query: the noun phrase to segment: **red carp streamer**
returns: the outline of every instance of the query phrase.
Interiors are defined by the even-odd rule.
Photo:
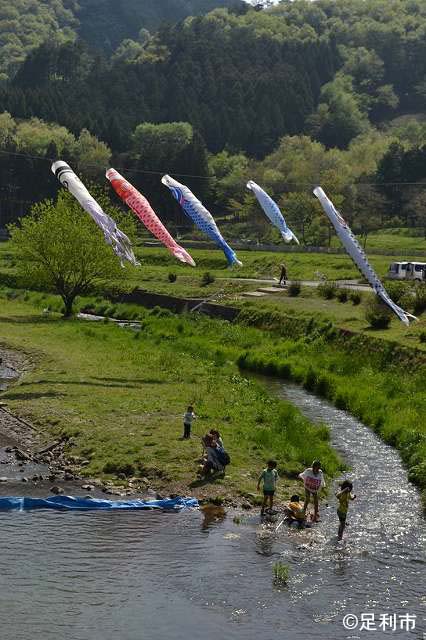
[[[195,266],[195,262],[186,250],[175,241],[156,214],[147,199],[132,185],[119,174],[115,169],[111,168],[106,173],[107,178],[118,195],[132,210],[153,235],[163,243],[173,256],[174,256],[180,261]]]

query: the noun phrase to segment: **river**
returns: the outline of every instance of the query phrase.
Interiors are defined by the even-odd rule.
[[[300,389],[274,380],[263,380],[271,392],[294,402],[309,418],[330,424],[333,442],[349,462],[358,499],[350,505],[349,527],[343,542],[336,542],[337,521],[332,491],[329,507],[322,505],[322,521],[313,529],[300,532],[283,527],[275,534],[275,524],[261,525],[257,513],[242,514],[240,523],[234,522],[233,513],[217,509],[179,513],[106,513],[16,512],[0,513],[0,537],[3,549],[0,558],[1,640],[119,640],[212,639],[246,640],[283,638],[297,640],[311,636],[319,640],[393,637],[421,639],[426,628],[426,523],[422,516],[418,492],[408,481],[396,451],[382,443],[371,431],[348,415]],[[288,587],[277,588],[273,583],[273,564],[279,560],[289,564],[291,576]],[[357,629],[345,630],[342,618],[351,614],[358,617]],[[379,625],[388,624],[386,633]]]

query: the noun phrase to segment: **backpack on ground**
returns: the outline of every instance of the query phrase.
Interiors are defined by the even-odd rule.
[[[224,467],[230,464],[231,460],[229,455],[227,451],[222,447],[217,447],[216,451],[216,455],[218,460],[220,464]]]

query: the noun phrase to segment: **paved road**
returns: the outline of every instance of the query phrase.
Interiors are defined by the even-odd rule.
[[[257,284],[264,286],[277,287],[278,289],[278,279],[246,278],[228,278],[223,277],[216,280],[221,280],[243,282]],[[335,283],[340,287],[355,290],[367,292],[372,290],[370,286],[360,284],[355,280],[336,280]],[[288,285],[295,282],[299,282],[302,286],[317,287],[323,282],[318,280],[287,280]]]

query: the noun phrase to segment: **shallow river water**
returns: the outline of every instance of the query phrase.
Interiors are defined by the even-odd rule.
[[[0,513],[0,535],[2,550],[0,557],[0,640],[81,640],[248,639],[301,639],[310,636],[321,639],[370,638],[394,637],[422,639],[426,626],[426,523],[422,517],[418,493],[410,483],[395,451],[378,440],[372,432],[351,417],[298,388],[265,379],[270,391],[290,400],[312,419],[326,422],[332,427],[333,441],[349,462],[358,497],[350,508],[349,526],[343,543],[336,540],[335,498],[330,497],[330,507],[322,506],[322,521],[314,529],[301,532],[282,527],[274,534],[276,524],[261,525],[256,513],[243,514],[241,524],[233,523],[233,514],[217,510],[171,514],[150,512],[132,513],[70,513],[46,512]],[[279,559],[290,566],[291,578],[287,589],[273,586],[273,566]]]

